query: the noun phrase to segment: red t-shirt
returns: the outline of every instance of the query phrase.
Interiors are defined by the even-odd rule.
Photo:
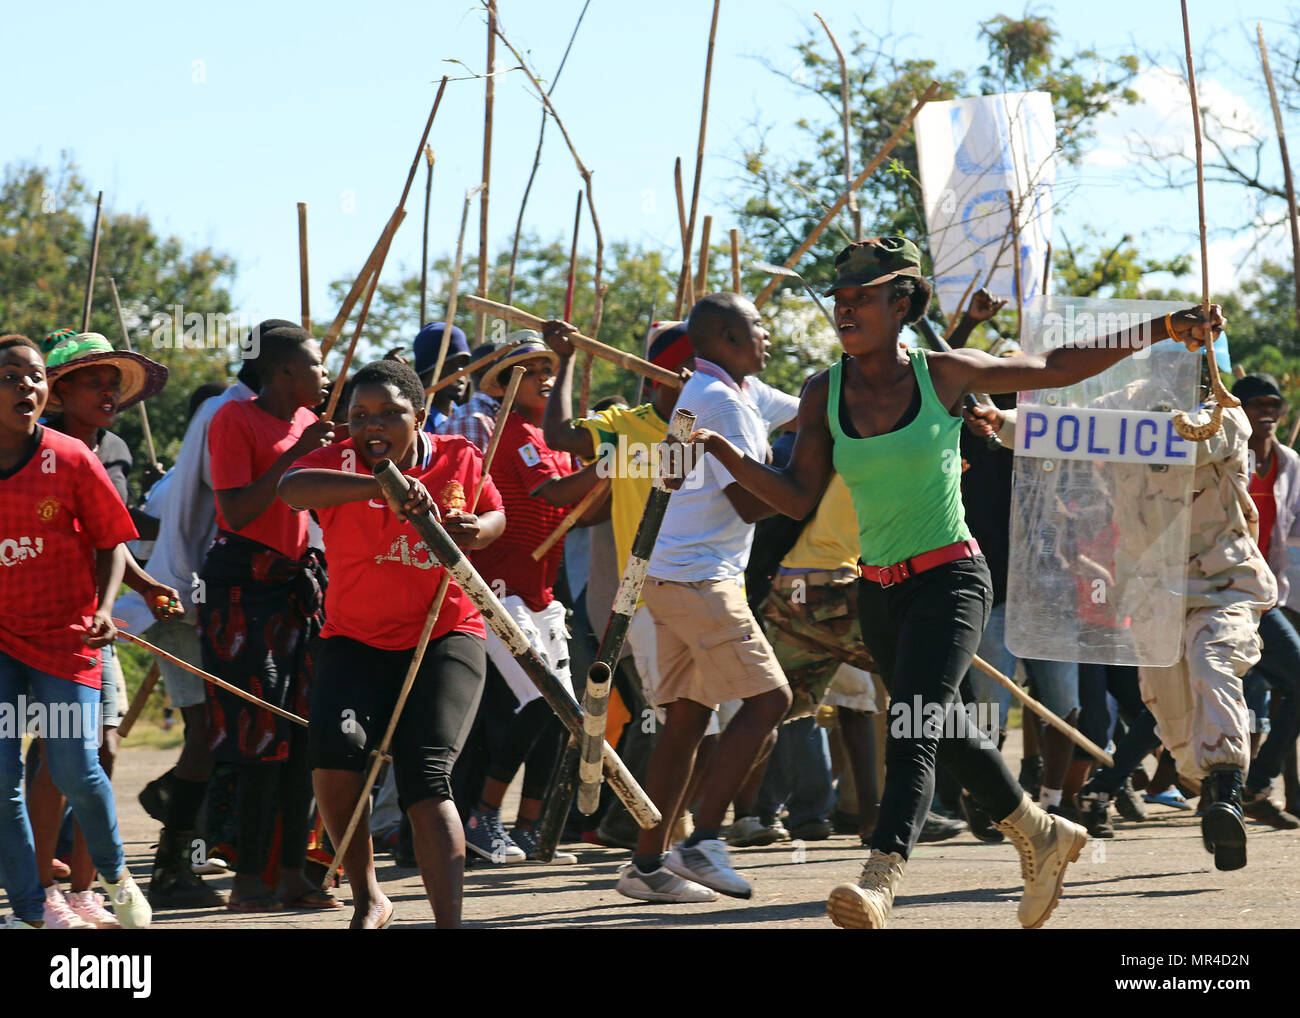
[[[416,646],[444,571],[411,524],[398,521],[382,498],[314,510],[323,530],[330,581],[326,596],[323,637],[344,636],[382,650],[406,650]],[[424,483],[443,514],[452,509],[467,511],[482,472],[482,456],[472,443],[460,436],[424,436],[432,440],[432,455],[406,474]],[[486,637],[483,618],[458,584],[452,581],[430,639],[455,631]],[[350,439],[316,450],[294,463],[292,469],[309,468],[367,472]],[[476,512],[480,514],[502,509],[501,498],[490,477],[480,496]]]
[[[227,402],[212,418],[207,436],[213,492],[246,486],[263,475],[279,457],[293,446],[306,429],[317,420],[316,415],[304,407],[299,408],[290,422],[280,420],[259,407],[255,400]],[[241,530],[234,530],[224,517],[217,501],[217,527],[270,547],[293,559],[301,558],[308,548],[308,515],[291,508],[277,497],[267,510]]]
[[[0,480],[0,650],[35,669],[96,689],[101,685],[100,653],[81,642],[97,606],[94,551],[114,547],[138,536],[127,511],[100,461],[81,441],[45,427],[34,456],[15,473]]]
[[[1248,491],[1256,505],[1259,515],[1259,536],[1258,545],[1263,555],[1267,560],[1273,530],[1276,522],[1277,510],[1275,492],[1279,456],[1274,453],[1269,471],[1262,477],[1252,471]]]
[[[554,598],[553,589],[563,552],[564,540],[559,540],[541,561],[535,563],[531,554],[551,533],[570,511],[565,507],[555,507],[531,494],[544,484],[573,472],[572,458],[567,454],[551,450],[545,443],[542,431],[517,412],[511,412],[503,426],[491,474],[503,498],[508,522],[503,535],[486,548],[472,553],[473,563],[485,581],[492,587],[494,579],[501,581],[507,594],[517,594],[532,611],[542,611]]]

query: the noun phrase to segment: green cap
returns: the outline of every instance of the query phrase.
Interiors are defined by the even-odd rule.
[[[920,264],[920,253],[915,244],[905,238],[890,236],[873,238],[849,245],[837,255],[834,263],[837,273],[835,280],[825,295],[830,297],[837,288],[874,285],[901,276],[911,276],[923,280]]]

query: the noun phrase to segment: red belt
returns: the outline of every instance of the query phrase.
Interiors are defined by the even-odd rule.
[[[886,567],[877,567],[860,564],[860,572],[864,578],[880,583],[882,587],[887,587],[920,573],[957,560],[974,557],[980,554],[980,549],[976,540],[972,538],[929,551]]]

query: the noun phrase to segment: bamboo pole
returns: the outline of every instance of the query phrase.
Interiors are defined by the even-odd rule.
[[[421,329],[427,322],[427,296],[429,224],[431,197],[431,191],[434,163],[434,154],[432,148],[426,144],[424,151],[427,165],[426,185],[422,239],[422,249],[420,283],[420,301],[419,322]]]
[[[1282,117],[1261,24],[1257,23],[1257,36],[1263,70],[1268,89],[1279,143],[1289,215],[1289,221],[1293,253],[1293,280],[1295,292],[1297,322],[1300,323],[1300,217],[1297,213],[1295,189]]]
[[[822,26],[835,52],[840,73],[841,113],[844,155],[844,170],[845,190],[849,193],[848,210],[853,223],[855,243],[862,241],[861,215],[852,186],[851,123],[849,95],[849,78],[846,62],[841,48],[826,22],[819,13],[814,12],[814,16]]]
[[[375,751],[363,786],[340,843],[335,849],[331,863],[321,883],[327,887],[341,865],[346,851],[369,802],[369,796],[383,762],[388,758],[393,737],[411,689],[417,676],[432,633],[450,585],[451,573],[445,570],[420,634],[381,743]],[[473,514],[489,473],[505,418],[508,414],[524,371],[523,366],[515,366],[497,416],[492,439],[484,459],[481,475],[468,511]]]
[[[600,479],[593,487],[573,508],[551,533],[531,554],[534,561],[540,561],[568,531],[574,527],[582,516],[595,504],[609,494],[612,484],[610,478],[606,477]]]
[[[703,156],[705,143],[713,58],[720,5],[720,0],[714,0],[708,41],[694,175],[690,208],[686,226],[683,250],[683,260],[677,295],[676,316],[680,316],[687,288],[690,284],[691,267],[696,219],[701,181]]]
[[[302,328],[310,334],[312,327],[310,311],[307,224],[307,207],[305,202],[297,202],[300,285],[300,311]]]
[[[89,332],[89,326],[97,266],[98,254],[100,242],[103,190],[98,192],[92,234],[92,240],[90,262],[83,309],[81,332]]]
[[[303,727],[307,727],[307,720],[299,716],[275,706],[221,679],[194,666],[180,658],[151,644],[137,636],[124,631],[118,621],[113,620],[118,627],[117,638],[137,645],[159,657],[246,701]]]
[[[695,284],[695,292],[701,296],[708,294],[707,280],[709,264],[709,248],[712,220],[711,216],[706,215],[703,220],[698,266]]]
[[[674,167],[674,180],[680,239],[685,258],[689,260],[690,254],[686,223],[686,212],[681,170],[681,159],[677,156]],[[684,306],[693,306],[695,298],[692,278],[688,274],[682,287],[680,276],[675,308],[675,317],[680,318]]]
[[[126,739],[130,733],[148,701],[160,677],[160,669],[158,663],[154,661],[133,698],[126,714],[122,717],[117,730],[119,739]]]
[[[630,353],[608,346],[577,332],[566,335],[575,347],[588,351],[601,358],[617,365],[678,389],[683,383],[681,376],[668,371]],[[482,311],[524,328],[533,329],[540,332],[545,324],[544,320],[517,308],[468,295],[464,298],[466,305],[476,311]]]
[[[480,201],[479,208],[479,250],[477,295],[486,298],[488,294],[488,217],[495,85],[494,73],[497,11],[495,0],[485,0],[488,15],[483,147]],[[475,320],[475,346],[481,345],[484,340],[486,325],[486,316],[478,315]]]
[[[851,197],[881,164],[909,128],[922,107],[929,101],[940,88],[940,82],[933,81],[880,150],[854,180],[850,189],[840,196],[806,238],[784,264],[784,268],[792,268],[811,248]],[[779,283],[779,277],[773,277],[755,301],[755,306],[761,308],[771,296]]]
[[[741,269],[739,245],[739,235],[738,230],[733,228],[729,232],[731,261],[732,289],[737,294],[741,293]]]
[[[463,245],[472,198],[485,186],[481,183],[466,193],[461,219],[446,311],[444,317],[444,331],[435,365],[432,385],[426,389],[426,414],[431,412],[435,392],[442,386],[438,385],[449,343],[458,301],[458,293],[462,267]]]
[[[152,466],[156,469],[160,469],[157,458],[146,407],[143,400],[138,403],[141,415],[142,433],[145,441],[147,455]],[[124,339],[126,350],[132,352],[132,346],[122,310],[118,291],[116,287],[114,278],[110,275],[109,282],[116,318]]]

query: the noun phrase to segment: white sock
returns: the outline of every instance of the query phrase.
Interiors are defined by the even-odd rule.
[[[1044,809],[1054,806],[1060,806],[1062,801],[1063,793],[1061,789],[1053,789],[1043,786],[1040,791],[1039,802],[1039,806]]]

